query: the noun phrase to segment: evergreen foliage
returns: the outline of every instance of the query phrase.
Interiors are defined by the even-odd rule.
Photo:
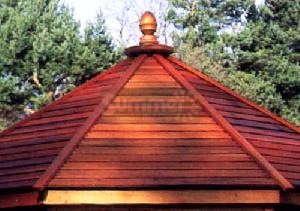
[[[23,117],[26,113],[29,113],[52,101],[70,89],[82,83],[96,74],[110,66],[117,61],[119,55],[114,52],[114,48],[104,26],[103,16],[98,15],[95,23],[90,23],[86,30],[84,38],[80,37],[79,24],[74,20],[72,11],[58,0],[0,0],[0,101],[0,129]]]
[[[178,50],[178,56],[182,58],[189,58],[190,63],[236,91],[295,124],[300,125],[300,40],[300,1],[267,0],[261,5],[255,5],[255,0],[228,0],[224,1],[216,0],[211,1],[201,0],[169,0],[170,8],[167,18],[178,29],[174,36],[176,46]],[[201,59],[197,56],[202,54]]]

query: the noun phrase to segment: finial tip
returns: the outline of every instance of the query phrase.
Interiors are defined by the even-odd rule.
[[[140,28],[143,35],[140,40],[140,44],[142,45],[147,44],[158,44],[157,37],[153,34],[156,32],[157,28],[157,22],[155,16],[150,11],[146,11],[142,16],[140,20]]]

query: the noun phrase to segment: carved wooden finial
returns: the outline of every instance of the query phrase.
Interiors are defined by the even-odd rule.
[[[157,28],[157,22],[155,17],[152,12],[146,11],[142,16],[140,20],[140,28],[143,35],[140,40],[140,45],[157,44],[158,44],[157,37],[153,34],[156,32]]]

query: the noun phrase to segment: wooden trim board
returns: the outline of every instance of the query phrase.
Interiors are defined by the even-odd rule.
[[[280,203],[280,192],[277,190],[139,190],[131,191],[91,190],[86,191],[84,190],[48,190],[45,198],[42,203],[48,205],[75,205],[79,204],[102,205],[135,205],[142,204],[155,205],[178,204],[245,204],[243,203],[252,204],[276,204]]]

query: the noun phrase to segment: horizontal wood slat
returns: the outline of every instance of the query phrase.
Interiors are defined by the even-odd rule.
[[[133,154],[137,155],[156,154],[179,154],[179,155],[184,153],[195,154],[218,154],[243,153],[243,152],[240,148],[236,147],[220,147],[216,148],[212,147],[197,147],[193,146],[187,147],[174,147],[170,146],[166,147],[114,147],[116,148],[108,147],[84,147],[82,146],[76,150],[76,153],[83,154],[113,154],[117,155],[124,154]]]
[[[55,149],[63,147],[66,142],[62,141],[63,142],[52,142],[43,144],[39,144],[28,147],[27,145],[23,146],[19,146],[7,148],[4,149],[0,148],[0,155],[13,154],[21,153],[26,152],[34,152],[37,150]]]
[[[300,154],[300,143],[297,145],[294,144],[289,141],[283,142],[268,141],[258,140],[251,140],[251,143],[257,147],[269,149],[276,149],[284,151],[299,152]]]
[[[221,111],[220,113],[225,117],[227,117],[237,119],[245,120],[256,121],[264,123],[274,123],[276,125],[277,125],[276,121],[275,123],[273,122],[275,121],[271,119],[271,118],[259,116],[246,114],[233,112],[227,112]]]
[[[119,94],[119,96],[159,96],[182,96],[187,95],[187,92],[184,90],[180,88],[168,88],[164,89],[158,88],[125,88],[127,89],[123,89]]]
[[[177,155],[171,154],[161,154],[149,155],[137,156],[133,154],[122,155],[118,155],[96,154],[98,155],[92,154],[80,154],[74,153],[69,159],[69,161],[76,161],[80,160],[83,162],[118,162],[123,161],[121,162],[152,161],[178,161],[187,162],[191,161],[212,162],[219,162],[230,161],[232,162],[237,161],[241,162],[242,161],[251,161],[251,159],[248,155],[244,154],[212,154],[208,156],[201,154],[202,155],[192,154],[194,155],[188,154]]]
[[[178,162],[173,161],[169,162],[133,162],[129,163],[125,162],[91,162],[87,163],[79,162],[69,162],[64,165],[62,169],[75,170],[114,170],[112,169],[119,170],[125,170],[154,169],[152,170],[159,169],[163,170],[166,169],[172,169],[174,170],[179,169],[183,170],[190,169],[206,170],[211,169],[246,169],[253,170],[257,169],[256,163],[252,161],[238,162],[217,162],[219,163],[211,162],[201,163],[201,165],[197,162]]]
[[[150,76],[155,75],[168,75],[168,73],[162,69],[157,68],[153,69],[146,68],[144,67],[140,67],[138,71],[134,74],[139,75],[149,75],[147,76],[152,75]]]
[[[290,130],[280,125],[267,123],[263,123],[255,121],[249,120],[242,120],[238,119],[230,118],[227,117],[227,119],[231,124],[236,125],[247,126],[256,128],[260,128],[272,130],[285,131],[290,132]]]
[[[227,133],[223,132],[158,132],[154,133],[150,132],[121,132],[117,131],[109,132],[110,131],[101,132],[91,131],[86,134],[85,138],[163,138],[167,139],[174,138],[228,138],[230,137]]]
[[[35,126],[20,127],[15,129],[15,130],[10,133],[11,135],[20,134],[31,133],[44,131],[51,130],[55,130],[67,128],[77,127],[81,125],[82,121],[83,120],[72,120],[74,121],[69,121],[54,123]]]
[[[41,117],[49,117],[60,116],[72,114],[82,113],[87,112],[91,112],[95,106],[94,105],[90,105],[88,106],[83,106],[75,108],[67,108],[63,110],[52,111],[46,112],[41,115]]]
[[[177,177],[184,178],[193,178],[195,177],[200,178],[223,177],[230,177],[249,178],[249,174],[256,178],[266,177],[266,173],[261,170],[241,170],[243,169],[235,170],[219,170],[221,169],[215,170],[186,170],[188,169],[182,170],[177,169],[175,170],[161,170],[155,169],[153,170],[108,170],[102,171],[100,175],[97,170],[86,170],[82,171],[76,170],[65,170],[60,172],[56,177],[57,179],[62,178],[73,178],[73,179],[77,178],[84,179],[95,178],[99,179],[114,178],[133,178],[131,179],[140,178],[165,178],[174,178],[172,177],[179,178]]]
[[[168,117],[137,117],[109,117],[103,116],[97,121],[100,123],[112,123],[110,124],[119,123],[133,123],[131,124],[143,123],[147,124],[147,123],[151,124],[160,123],[174,123],[172,124],[183,123],[195,124],[204,123],[215,123],[215,121],[210,117],[196,117],[182,116],[179,114],[178,116]]]
[[[77,127],[72,127],[70,128],[65,128],[58,130],[47,130],[47,133],[43,132],[28,133],[24,134],[8,135],[5,137],[0,140],[2,141],[17,141],[24,140],[32,138],[46,137],[60,135],[69,134],[74,133]]]
[[[129,107],[125,109],[124,110],[125,106],[121,109],[110,108],[104,112],[103,116],[115,116],[119,117],[124,116],[134,116],[141,117],[139,116],[146,117],[154,117],[158,116],[162,117],[164,116],[168,117],[173,116],[202,117],[209,117],[209,115],[205,112],[198,109],[177,109],[179,108],[165,110],[165,111],[154,109],[142,110],[138,110],[139,106],[133,107]]]
[[[0,176],[5,176],[10,175],[21,174],[33,172],[39,172],[43,171],[47,168],[48,164],[40,164],[38,165],[28,166],[16,168],[13,168],[1,169],[0,174]]]
[[[140,82],[130,82],[132,83],[127,83],[125,86],[125,88],[181,88],[181,87],[178,83],[174,82],[150,82],[146,83]]]
[[[238,107],[229,106],[216,104],[215,103],[211,103],[215,108],[221,112],[223,111],[232,112],[243,114],[257,115],[257,116],[261,115],[261,113],[253,109],[242,108]]]
[[[215,124],[142,124],[142,123],[137,125],[133,124],[98,124],[94,125],[91,131],[98,131],[96,130],[102,131],[100,130],[107,131],[107,130],[114,131],[223,131],[223,129],[219,126]]]
[[[55,149],[51,149],[35,151],[19,153],[15,154],[0,155],[1,164],[3,162],[16,160],[29,159],[39,159],[40,157],[49,156],[55,156],[60,152],[61,148],[57,148]]]
[[[44,118],[39,119],[30,121],[30,122],[25,123],[24,126],[28,126],[44,124],[56,122],[58,122],[70,120],[81,119],[86,118],[92,113],[90,112],[87,112],[83,113],[69,115],[66,115],[54,117]]]
[[[147,75],[134,75],[129,81],[128,83],[133,82],[175,82],[175,81],[171,76],[167,75],[151,75],[150,77]]]
[[[151,138],[147,139],[128,139],[124,138],[120,139],[89,139],[85,138],[81,143],[82,146],[86,145],[89,146],[109,146],[113,147],[124,146],[146,146],[150,147],[161,146],[168,146],[172,147],[181,146],[193,146],[197,147],[200,146],[204,147],[209,146],[219,147],[226,146],[238,146],[230,139],[194,139],[196,138],[190,139],[155,139]]]
[[[203,185],[214,186],[229,186],[234,187],[247,186],[251,185],[251,187],[273,185],[273,186],[277,185],[273,181],[268,178],[250,178],[229,177],[199,178],[177,178],[173,177],[171,178],[165,177],[167,178],[146,178],[124,179],[76,179],[60,179],[54,178],[50,183],[50,187],[91,187],[114,188],[141,187],[145,188],[150,187],[156,187],[177,186],[177,187],[184,186],[186,187],[189,186],[196,188],[198,184],[200,188],[205,186]]]
[[[233,100],[223,99],[208,97],[205,98],[209,101],[208,102],[221,105],[231,106],[244,108],[249,109],[251,109],[251,107],[241,102]],[[263,114],[255,114],[261,116],[266,116]]]
[[[242,126],[236,126],[236,127],[239,131],[251,134],[255,134],[267,136],[270,136],[271,140],[273,136],[274,137],[280,137],[288,139],[291,139],[300,140],[300,134],[296,133],[284,132],[285,131],[271,130],[261,129],[252,127]]]
[[[32,138],[24,140],[20,140],[11,142],[12,141],[1,142],[1,148],[4,149],[8,147],[13,147],[26,146],[30,147],[32,145],[40,144],[44,143],[57,142],[65,141],[69,140],[72,135],[73,134],[63,134],[65,135],[60,135],[49,137]]]
[[[161,96],[157,95],[159,96],[117,96],[114,100],[113,102],[115,103],[138,102],[155,102],[170,103],[174,103],[191,102],[195,102],[191,97],[187,96],[180,96],[176,97],[172,96]]]
[[[7,162],[0,162],[0,169],[7,168],[15,168],[23,166],[33,165],[44,164],[49,164],[54,158],[54,156],[49,156],[47,157],[41,157],[38,159],[35,158],[29,159],[16,160]]]
[[[78,101],[74,102],[70,102],[66,103],[62,102],[58,104],[54,107],[47,109],[47,111],[58,111],[64,109],[73,108],[77,108],[82,106],[97,105],[99,103],[99,99],[89,99],[91,100]]]

